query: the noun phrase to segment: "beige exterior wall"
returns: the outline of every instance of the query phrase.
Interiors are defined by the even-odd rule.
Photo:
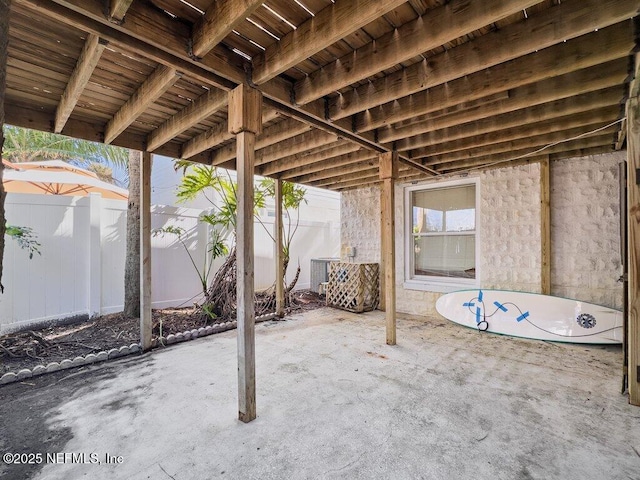
[[[618,201],[619,191],[617,164],[625,159],[625,152],[551,162],[552,294],[619,308],[622,304],[622,286],[616,281],[621,274]],[[477,264],[480,287],[535,292],[541,292],[540,191],[540,168],[538,163],[520,166],[494,169],[468,176],[479,180],[479,220],[477,239],[479,243]],[[341,240],[343,260],[362,262],[380,262],[380,190],[375,186],[343,193],[341,203]],[[405,279],[405,184],[397,183],[395,196],[397,307],[398,312],[420,315],[436,315],[435,302],[445,289],[413,285]],[[346,247],[355,247],[356,256],[352,259],[346,259]],[[438,181],[430,180],[421,183],[430,185]],[[457,287],[452,290],[475,287]]]

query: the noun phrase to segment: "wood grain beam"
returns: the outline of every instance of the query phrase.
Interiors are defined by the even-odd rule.
[[[571,115],[566,115],[547,121],[542,121],[531,123],[520,123],[515,127],[502,129],[500,122],[496,117],[491,117],[495,122],[495,126],[499,129],[483,134],[474,134],[454,140],[448,140],[445,136],[440,143],[433,143],[429,146],[410,151],[411,158],[422,158],[465,150],[533,136],[548,134],[562,130],[570,129],[599,123],[603,124],[615,121],[619,117],[620,108],[616,105]],[[562,110],[558,110],[558,115],[563,114]]]
[[[633,46],[632,21],[623,23],[552,47],[470,75],[410,96],[404,97],[356,115],[354,121],[356,131],[366,131],[395,123],[429,113],[448,106],[455,102],[467,101],[500,91],[507,91],[586,68],[593,67],[605,62],[627,57]]]
[[[108,42],[101,40],[97,35],[89,34],[86,40],[75,67],[71,75],[56,111],[54,127],[54,133],[60,133],[76,105],[90,78]]]
[[[142,350],[149,351],[152,346],[152,329],[153,325],[152,316],[152,274],[151,241],[151,181],[152,155],[148,152],[140,152],[140,263],[140,334]]]
[[[350,143],[342,141],[336,141],[293,155],[281,158],[275,161],[266,163],[257,167],[257,174],[265,176],[273,176],[283,171],[302,167],[306,165],[317,163],[341,155],[360,150],[360,146]]]
[[[258,151],[267,147],[284,141],[310,131],[310,126],[292,119],[287,119],[277,124],[267,128],[257,137],[255,147]],[[211,157],[211,161],[213,165],[220,165],[228,161],[235,159],[236,149],[234,143],[224,146],[212,152]]]
[[[636,96],[630,97],[626,104],[627,117],[627,224],[628,282],[628,298],[627,302],[628,328],[626,332],[628,349],[628,381],[629,403],[636,406],[640,406],[640,258],[640,179],[638,174],[640,169],[640,102],[636,92]]]
[[[219,145],[224,142],[232,139],[233,135],[228,132],[228,126],[227,122],[222,122],[211,129],[194,137],[190,140],[184,143],[181,150],[180,158],[185,159],[189,159]],[[274,119],[278,116],[278,112],[271,108],[265,108],[263,111],[263,117],[262,122],[265,123]],[[211,155],[207,154],[208,159],[207,163],[211,163]]]
[[[540,223],[541,257],[541,294],[546,295],[551,295],[551,225],[550,202],[550,162],[548,157],[540,162]]]
[[[490,134],[497,135],[500,131],[512,128],[518,128],[524,125],[536,125],[540,122],[550,121],[554,120],[562,124],[568,122],[570,118],[581,121],[592,112],[607,109],[619,110],[618,103],[624,93],[622,86],[617,86],[562,99],[493,116],[489,112],[485,118],[471,122],[429,131],[411,138],[401,144],[407,148],[414,148],[410,151],[411,157],[420,157],[439,153],[429,149],[432,145],[436,148],[443,144],[450,144],[456,150],[457,140],[473,137],[480,139],[482,135]]]
[[[224,0],[213,2],[199,22],[194,28],[192,39],[192,53],[197,57],[203,57],[235,29],[238,24],[245,21],[246,17],[250,16],[257,8],[261,6],[264,0]]]
[[[396,310],[395,241],[395,182],[398,176],[398,157],[397,152],[388,152],[379,155],[379,176],[382,183],[381,194],[381,242],[385,247],[383,253],[384,272],[380,272],[384,275],[385,293],[385,312],[386,334],[386,345],[396,345]]]
[[[316,180],[332,175],[334,171],[340,170],[343,173],[351,173],[360,169],[354,169],[356,165],[363,165],[370,162],[373,167],[372,161],[377,161],[378,155],[367,150],[361,150],[329,158],[325,160],[309,163],[301,167],[288,169],[277,173],[278,177],[299,183],[303,183],[307,181]]]
[[[84,31],[98,35],[113,45],[136,51],[153,61],[163,64],[188,74],[204,84],[228,90],[243,82],[246,76],[236,56],[220,49],[211,52],[197,62],[189,57],[186,47],[190,38],[191,30],[189,25],[171,18],[160,10],[152,7],[148,2],[134,2],[127,12],[127,21],[117,24],[110,21],[105,14],[103,0],[13,0],[18,4],[28,9]]]
[[[339,161],[334,162],[333,158],[330,163],[321,165],[319,170],[309,174],[294,176],[291,180],[297,183],[305,184],[325,179],[337,177],[341,177],[377,167],[379,155],[372,154],[366,151],[366,159],[362,161],[354,162],[350,160],[341,165]]]
[[[613,151],[613,141],[612,130],[605,134],[587,137],[583,139],[570,141],[553,146],[537,153],[532,153],[546,145],[541,144],[536,146],[493,155],[478,156],[473,158],[445,163],[442,163],[437,166],[437,170],[442,173],[472,168],[483,168],[488,165],[505,163],[512,160],[520,160],[522,156],[532,154],[530,158],[525,157],[532,161],[538,161],[548,155],[562,152],[570,150],[607,146]]]
[[[128,9],[133,1],[134,0],[110,0],[109,13],[110,19],[115,21],[122,22]]]
[[[186,130],[206,119],[226,106],[228,101],[228,96],[227,92],[216,89],[209,89],[207,92],[176,114],[167,120],[161,125],[150,133],[147,138],[147,151],[153,151]]]
[[[634,16],[639,6],[635,0],[605,0],[606,6],[599,0],[568,0],[530,17],[526,20],[511,24],[395,72],[360,86],[330,100],[329,115],[331,119],[339,119],[454,80],[497,66],[497,70],[485,72],[491,76],[482,83],[482,77],[468,79],[469,85],[464,89],[451,94],[452,99],[468,93],[488,95],[490,93],[521,85],[527,74],[535,76],[529,82],[540,80],[549,75],[548,70],[558,69],[556,75],[568,72],[572,61],[582,61],[582,55],[591,54],[591,48],[603,52],[604,45],[600,49],[599,40],[611,44],[633,43],[634,36],[632,22],[628,19]],[[610,33],[606,27],[619,22],[623,22]],[[536,53],[513,63],[515,58]],[[575,38],[587,34],[582,38]]]
[[[431,121],[426,121],[405,127],[388,127],[378,131],[379,141],[383,143],[398,141],[396,146],[400,151],[407,148],[414,143],[406,138],[429,131],[440,129],[486,118],[486,117],[514,111],[520,109],[582,94],[622,84],[625,80],[627,59],[624,58],[593,67],[521,87],[510,91],[508,100],[495,102],[488,106],[484,106],[454,114]]]
[[[296,102],[302,105],[380,72],[469,33],[482,28],[510,15],[521,11],[539,2],[535,0],[453,0],[447,4],[431,9],[426,14],[363,46],[311,74],[295,84],[295,94]]]
[[[260,165],[278,160],[285,156],[289,156],[298,153],[304,152],[312,148],[324,145],[339,140],[336,136],[322,131],[314,130],[294,137],[275,145],[271,145],[256,152],[256,165]]]
[[[285,71],[329,46],[335,43],[404,3],[407,0],[391,0],[382,2],[378,0],[340,0],[336,3],[333,3],[323,9],[314,16],[287,34],[253,59],[253,70],[252,79],[254,83],[259,85]]]
[[[161,64],[144,82],[132,96],[118,111],[110,121],[106,124],[104,143],[110,143],[130,125],[152,104],[170,88],[182,75],[174,69]]]
[[[457,161],[466,159],[512,152],[532,148],[564,141],[566,139],[582,136],[582,138],[606,134],[612,134],[618,130],[618,125],[610,126],[599,132],[595,133],[589,133],[605,127],[611,123],[600,123],[590,124],[570,129],[561,129],[547,134],[527,136],[514,140],[501,142],[443,154],[427,157],[421,160],[424,165],[435,167],[444,163]]]

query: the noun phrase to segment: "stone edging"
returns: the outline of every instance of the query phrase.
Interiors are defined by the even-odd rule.
[[[22,369],[17,372],[7,372],[0,376],[0,386],[45,374],[122,357],[132,354],[141,352],[141,346],[138,342],[133,344],[95,353],[91,353],[84,356],[79,356],[72,359],[65,359],[59,362],[52,362],[46,365],[38,365],[30,369]],[[232,321],[217,324],[175,334],[171,334],[166,337],[153,338],[152,343],[152,348],[156,348],[160,346],[165,346],[202,337],[236,328],[238,322]],[[272,314],[256,318],[255,322],[258,323],[274,318]]]

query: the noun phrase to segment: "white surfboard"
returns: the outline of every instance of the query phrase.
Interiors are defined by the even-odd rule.
[[[618,344],[622,342],[623,330],[623,320],[621,312],[610,308],[576,300],[537,294],[510,291],[474,289],[458,291],[443,295],[436,303],[436,309],[442,316],[456,323],[483,331],[534,339],[576,343],[603,344]]]

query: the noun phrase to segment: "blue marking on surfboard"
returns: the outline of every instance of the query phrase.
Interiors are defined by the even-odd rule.
[[[516,320],[519,322],[526,319],[530,314],[527,310],[526,312],[522,313]]]
[[[508,310],[505,306],[501,304],[497,301],[494,301],[494,305],[504,312],[507,312]]]
[[[471,302],[467,302],[463,303],[463,306],[466,307],[474,307],[475,305],[475,303]]]
[[[482,290],[479,290],[478,299],[478,301],[482,302],[483,300],[483,294]]]
[[[478,307],[476,307],[476,322],[479,323],[481,322],[480,317],[481,317],[480,312],[480,308]]]

